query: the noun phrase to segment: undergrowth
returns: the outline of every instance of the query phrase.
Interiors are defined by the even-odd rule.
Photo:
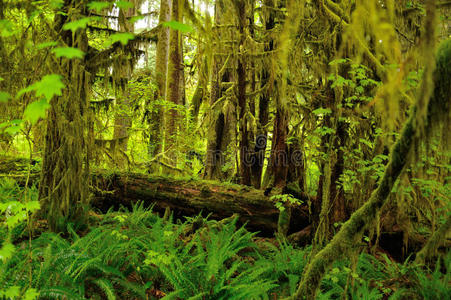
[[[92,215],[90,229],[81,233],[76,231],[74,224],[68,224],[66,236],[45,231],[30,241],[25,238],[24,221],[11,228],[1,226],[0,247],[6,243],[8,238],[15,247],[14,253],[7,259],[0,259],[0,297],[11,298],[4,292],[14,286],[22,299],[28,290],[38,291],[40,299],[268,299],[279,299],[290,295],[294,292],[309,258],[310,247],[298,248],[281,239],[265,240],[237,225],[236,217],[218,222],[197,216],[183,221],[160,217],[141,204],[136,204],[132,210],[111,211],[104,215]],[[323,280],[318,299],[451,299],[449,284],[451,280],[451,254],[449,253],[437,262],[431,269],[421,268],[408,262],[399,264],[383,254],[373,255],[362,253],[354,264],[344,260],[337,262]],[[2,182],[0,186],[1,203],[21,202],[22,193],[16,186]],[[13,216],[6,208],[0,217],[3,223]]]

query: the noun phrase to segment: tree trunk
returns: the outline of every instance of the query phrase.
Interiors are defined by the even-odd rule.
[[[169,40],[169,52],[166,82],[166,99],[173,105],[180,105],[182,100],[181,88],[182,62],[181,39],[181,32],[170,27]],[[177,166],[177,160],[178,136],[179,114],[176,108],[172,107],[167,110],[165,124],[166,124],[165,133],[165,150],[172,166]],[[172,4],[171,15],[171,20],[181,22],[182,20],[182,12],[183,6],[180,0],[174,0]]]
[[[114,127],[113,138],[116,142],[114,151],[115,161],[119,166],[123,166],[124,157],[123,156],[127,149],[129,137],[129,130],[132,124],[132,120],[130,116],[130,110],[129,108],[130,104],[128,82],[131,79],[134,67],[132,59],[128,58],[127,54],[123,53],[118,59],[114,66],[114,71],[113,71],[116,82],[116,112],[114,122]],[[135,7],[124,10],[120,8],[119,15],[119,30],[125,32],[134,32],[134,24],[130,24],[128,21],[129,18],[135,15]]]
[[[88,178],[89,170],[86,159],[86,126],[87,94],[90,89],[89,73],[85,70],[86,59],[69,60],[61,57],[58,61],[59,66],[58,70],[62,70],[65,81],[68,86],[63,92],[63,96],[55,97],[50,101],[51,106],[48,112],[47,129],[40,184],[39,189],[39,200],[41,204],[41,214],[46,217],[51,230],[64,232],[67,222],[82,222],[83,211],[89,202]],[[55,32],[60,33],[60,37],[68,46],[77,47],[86,53],[88,49],[88,41],[85,29],[72,34],[72,32],[63,30],[64,24],[71,21],[69,17],[72,11],[80,8],[78,1],[66,1],[62,11],[68,14],[55,14]]]
[[[244,0],[236,0],[234,2],[236,11],[238,18],[238,25],[240,37],[238,48],[239,50],[237,66],[237,83],[238,89],[237,93],[239,113],[240,153],[240,163],[239,167],[240,173],[240,183],[246,185],[251,185],[251,163],[250,158],[251,158],[249,134],[248,129],[247,119],[246,115],[248,111],[247,105],[246,88],[246,81],[247,77],[246,66],[246,61],[244,55],[244,44],[246,37],[245,33],[246,19],[246,4]]]
[[[232,80],[228,59],[224,60],[213,53],[211,82],[210,105],[210,112],[211,124],[208,131],[207,141],[206,162],[204,177],[206,179],[225,179],[230,176],[231,170],[233,171],[231,155],[227,152],[228,148],[232,141],[236,126],[236,107],[232,101],[227,105],[221,104],[228,100],[226,95],[228,87]],[[224,17],[226,10],[226,5],[223,0],[217,0],[215,3],[215,24],[220,25],[225,22]],[[221,31],[222,29],[218,27],[217,30],[216,40],[218,47],[214,50],[219,52],[223,49],[220,45],[222,39],[226,37],[227,34]],[[220,98],[225,98],[219,105],[218,102]]]
[[[268,53],[263,66],[262,67],[262,71],[260,87],[264,89],[259,100],[259,108],[257,128],[257,133],[255,138],[254,157],[251,161],[253,162],[251,170],[252,185],[256,188],[261,188],[262,174],[264,165],[268,134],[267,127],[269,119],[269,104],[273,92],[271,78],[269,70],[272,70],[273,57],[271,53],[274,49],[274,39],[272,35],[270,35],[269,39],[264,47],[264,51]],[[275,26],[275,19],[274,0],[265,0],[265,29],[268,31],[272,31]]]
[[[282,106],[278,106],[276,111],[274,123],[273,138],[273,145],[271,153],[271,157],[270,168],[272,179],[273,186],[278,187],[282,187],[286,184],[287,180],[289,162],[287,142],[288,132],[288,116],[286,110]]]
[[[159,21],[160,27],[158,35],[158,39],[156,49],[155,76],[157,85],[157,90],[155,100],[160,101],[166,98],[166,82],[168,62],[169,42],[169,28],[161,25],[161,24],[170,20],[171,6],[171,0],[160,0],[160,8]],[[159,105],[154,104],[151,114],[149,141],[149,155],[151,159],[160,153],[162,149],[162,136],[161,125],[163,121],[163,108]],[[156,171],[155,169],[150,171]]]

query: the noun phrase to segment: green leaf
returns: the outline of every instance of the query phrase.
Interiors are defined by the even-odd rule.
[[[114,3],[116,4],[115,5],[120,9],[129,9],[134,7],[134,4],[130,2],[126,1],[118,1]]]
[[[46,111],[50,106],[45,98],[42,99],[29,104],[26,108],[24,112],[24,119],[28,121],[33,125],[40,119],[44,119],[46,115]]]
[[[164,22],[161,24],[164,26],[169,27],[172,29],[180,31],[184,33],[188,33],[193,31],[193,29],[190,25],[184,24],[174,20],[166,22]]]
[[[75,32],[79,29],[83,29],[87,27],[88,23],[92,21],[95,18],[91,17],[86,17],[81,19],[67,23],[63,26],[63,29],[66,30],[72,30],[70,31]]]
[[[0,103],[6,103],[11,97],[11,95],[10,94],[6,92],[1,92],[0,90]]]
[[[39,50],[51,47],[54,47],[58,45],[59,44],[55,41],[50,41],[52,42],[48,42],[42,43],[37,45],[36,48]]]
[[[119,42],[123,45],[125,46],[130,41],[128,40],[132,40],[135,38],[134,34],[130,33],[116,33],[112,35],[111,35],[108,41],[107,40],[107,45],[109,46],[117,42]]]
[[[327,115],[332,113],[331,109],[327,108],[319,108],[315,110],[314,109],[313,114],[318,115]]]
[[[141,15],[142,16],[134,16],[129,19],[130,24],[131,23],[135,23],[145,18],[145,17]]]
[[[93,1],[89,3],[88,2],[88,7],[90,10],[94,10],[98,13],[107,8],[111,7],[112,3],[107,2]]]
[[[57,58],[61,57],[65,57],[69,59],[78,58],[82,59],[84,57],[85,53],[79,49],[78,48],[68,47],[59,47],[54,49],[51,51],[55,54]]]
[[[8,242],[4,242],[3,246],[0,249],[0,260],[3,260],[4,262],[10,259],[15,250],[14,246],[10,243]]]
[[[14,125],[15,126],[11,126],[5,129],[5,133],[9,134],[9,135],[13,136],[19,132],[22,128],[22,126]]]
[[[64,3],[64,0],[50,0],[49,3],[50,8],[55,9],[61,9]]]
[[[38,97],[44,96],[49,103],[54,95],[61,96],[62,94],[62,90],[65,86],[61,79],[63,78],[59,75],[55,74],[51,74],[43,77],[41,81],[35,83],[19,91],[16,97],[19,97],[28,92],[35,91]]]
[[[39,295],[39,293],[36,289],[32,288],[31,288],[27,290],[24,296],[24,300],[33,300],[38,299]]]
[[[14,35],[17,29],[13,26],[15,25],[10,21],[5,19],[0,19],[0,37],[6,37],[4,38],[10,37]]]
[[[40,202],[38,201],[30,201],[25,204],[25,207],[28,212],[32,212],[36,211],[40,209]]]

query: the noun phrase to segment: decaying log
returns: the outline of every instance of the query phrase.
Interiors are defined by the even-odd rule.
[[[222,219],[238,213],[240,222],[248,222],[247,229],[257,231],[264,235],[273,235],[277,228],[279,212],[270,196],[276,194],[281,190],[273,190],[267,197],[263,191],[244,186],[233,184],[223,184],[212,181],[157,176],[142,174],[124,173],[107,176],[103,174],[94,174],[95,198],[92,205],[104,211],[111,207],[117,208],[121,205],[129,207],[141,200],[146,205],[154,205],[153,210],[162,213],[167,207],[174,213],[174,217],[179,218],[196,215],[201,212],[205,215],[211,214],[212,219]],[[290,226],[290,231],[298,231],[310,224],[307,205],[302,205],[293,210]]]
[[[91,203],[93,208],[105,212],[112,207],[117,210],[121,205],[128,208],[141,201],[147,207],[153,206],[153,211],[163,214],[168,207],[177,219],[182,219],[186,216],[194,216],[200,213],[204,216],[210,215],[212,219],[223,219],[238,213],[240,223],[247,223],[248,230],[259,231],[262,236],[272,236],[277,229],[279,210],[275,207],[275,203],[271,200],[271,196],[282,193],[281,189],[273,189],[270,193],[245,186],[234,184],[188,178],[176,178],[137,173],[113,173],[104,171],[92,174],[92,183],[91,190],[94,196]],[[14,179],[20,185],[24,186],[28,175],[27,160],[19,159],[9,159],[2,158],[0,162],[0,177],[6,177]],[[303,205],[293,209],[291,218],[289,234],[301,230],[310,224],[307,204]],[[29,184],[37,183],[39,179],[39,169],[31,169]],[[307,203],[308,201],[302,193],[285,189],[284,193],[289,193]]]

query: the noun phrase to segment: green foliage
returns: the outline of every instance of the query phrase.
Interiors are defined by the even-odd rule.
[[[49,299],[99,299],[145,299],[150,291],[159,291],[168,299],[269,299],[275,297],[286,297],[293,294],[309,258],[310,248],[297,248],[281,238],[272,242],[261,241],[243,227],[237,227],[237,219],[218,222],[204,219],[200,216],[177,222],[159,217],[138,203],[130,211],[123,209],[115,212],[111,211],[93,221],[98,223],[82,235],[74,230],[72,224],[67,224],[69,236],[63,237],[53,233],[45,232],[31,242],[30,249],[25,242],[18,242],[0,262],[0,296],[33,299],[39,297]],[[409,263],[399,264],[384,256],[380,259],[368,254],[361,254],[355,267],[350,267],[348,261],[338,261],[323,280],[320,293],[317,299],[381,299],[385,297],[419,299],[446,299],[450,296],[448,287],[451,265],[451,253],[447,254],[442,263],[438,262],[433,271],[415,266]],[[7,218],[26,212],[20,222],[24,222],[30,212],[38,209],[36,188],[30,189],[30,201],[23,203],[17,201],[24,193],[12,180],[4,180],[0,182],[1,211],[9,214]],[[19,223],[14,222],[1,230],[9,231]]]
[[[110,46],[115,43],[120,42],[123,46],[127,45],[129,41],[134,39],[135,38],[134,34],[130,33],[115,33],[110,36],[106,43],[107,46]]]
[[[298,206],[304,203],[303,202],[302,200],[296,198],[290,194],[279,194],[277,195],[272,195],[270,199],[275,202],[275,205],[282,213],[285,209],[285,205],[294,206]]]
[[[93,1],[88,3],[88,7],[90,10],[94,10],[98,13],[99,13],[103,10],[111,7],[112,5],[112,3],[111,2]]]
[[[124,1],[123,0],[119,1],[116,1],[115,4],[118,8],[123,9],[129,9],[134,7],[134,4],[128,1]]]
[[[193,31],[193,27],[187,24],[182,23],[174,20],[170,20],[172,21],[168,21],[161,24],[164,24],[162,25],[168,27],[174,30],[177,30],[183,33],[189,33]]]
[[[252,241],[253,234],[249,233],[242,227],[236,231],[235,225],[237,218],[226,226],[221,224],[208,226],[182,248],[178,249],[163,248],[158,251],[151,250],[147,255],[145,263],[157,267],[175,290],[164,298],[166,299],[180,298],[185,299],[195,299],[199,298],[208,299],[245,299],[265,296],[275,285],[260,276],[267,271],[267,266],[253,266],[240,258],[239,253],[247,248],[251,251],[255,246]],[[170,237],[173,234],[163,234]]]
[[[7,299],[13,299],[17,298],[29,300],[37,299],[39,294],[35,288],[21,288],[21,286],[15,285],[4,284],[4,278],[5,268],[13,259],[16,248],[13,244],[14,234],[14,230],[21,224],[28,222],[29,216],[40,208],[40,204],[37,200],[37,193],[36,188],[27,189],[23,192],[13,180],[1,178],[0,181],[0,266],[0,297],[4,297]]]
[[[60,57],[65,57],[69,59],[77,58],[81,59],[83,58],[85,54],[84,52],[77,48],[69,47],[60,47],[52,49],[52,51],[58,59]]]
[[[11,97],[11,95],[9,93],[0,91],[0,103],[6,103]]]
[[[42,99],[31,103],[27,106],[24,112],[23,119],[30,122],[32,125],[36,124],[38,120],[42,118],[43,120],[46,116],[46,112],[47,110],[50,106],[46,99],[42,98]]]
[[[313,109],[312,113],[318,116],[319,115],[328,115],[332,113],[331,109],[327,108],[319,108],[314,110]]]
[[[99,19],[95,17],[86,17],[77,20],[66,23],[63,27],[64,30],[69,30],[73,32],[74,34],[77,30],[81,29],[85,29],[89,23],[93,21]]]
[[[55,74],[49,74],[51,75],[46,75],[39,81],[21,90],[16,96],[19,97],[26,93],[34,91],[39,99],[43,95],[48,102],[55,96],[62,96],[62,90],[66,87],[62,80],[62,76]]]

